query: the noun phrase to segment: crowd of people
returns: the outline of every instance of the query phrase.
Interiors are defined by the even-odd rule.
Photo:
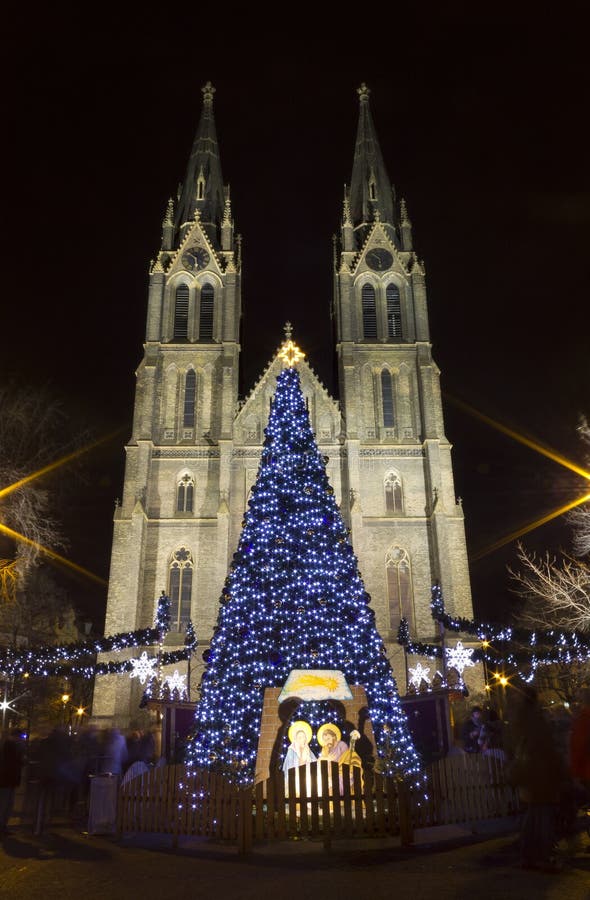
[[[52,808],[57,804],[74,816],[77,806],[86,814],[92,777],[99,775],[111,775],[123,777],[134,763],[142,763],[148,766],[155,764],[158,758],[154,730],[134,730],[125,734],[118,728],[100,728],[91,724],[74,733],[64,726],[54,727],[45,737],[31,739],[26,745],[21,729],[13,728],[0,743],[0,834],[7,832],[14,805],[15,792],[21,783],[25,761],[27,766],[27,786],[30,792],[34,787],[36,795],[35,832],[40,833],[51,815]]]
[[[460,731],[460,752],[496,758],[504,764],[509,782],[517,789],[523,805],[521,836],[522,865],[528,868],[552,869],[558,867],[555,849],[560,837],[575,843],[580,808],[590,805],[590,688],[585,690],[566,718],[557,719],[542,708],[535,688],[525,685],[510,692],[510,700],[502,718],[491,708],[473,706]],[[59,725],[43,738],[29,741],[26,753],[27,781],[36,785],[38,792],[36,830],[41,831],[51,812],[56,795],[72,813],[77,804],[87,809],[92,776],[113,775],[123,779],[132,766],[151,766],[161,761],[154,730],[121,732],[118,728],[99,728],[91,723],[76,734]],[[296,721],[289,728],[289,745],[283,764],[285,777],[292,767],[307,766],[316,759],[361,766],[354,744],[360,736],[355,730],[350,733],[350,746],[343,740],[339,727],[331,722],[324,723],[317,731],[318,755],[311,749],[312,728],[306,721]],[[19,729],[12,729],[2,739],[0,746],[0,834],[6,833],[25,762],[25,743]]]
[[[561,869],[561,864],[555,852],[559,840],[564,837],[570,846],[575,847],[579,809],[590,804],[590,689],[583,691],[571,716],[559,720],[542,708],[537,692],[532,686],[526,685],[513,692],[507,713],[506,721],[502,722],[494,710],[485,710],[478,706],[473,707],[461,730],[462,748],[465,753],[494,756],[505,761],[508,781],[518,790],[523,809],[520,837],[522,867],[552,871]]]

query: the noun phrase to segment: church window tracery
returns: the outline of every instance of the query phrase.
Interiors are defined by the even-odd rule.
[[[214,289],[212,285],[208,283],[203,285],[201,289],[200,300],[199,331],[199,341],[209,341],[213,340],[214,308]]]
[[[194,486],[194,478],[187,473],[182,477],[177,486],[177,497],[176,508],[177,512],[193,512]]]
[[[393,428],[395,423],[394,408],[393,381],[390,370],[384,368],[381,373],[381,390],[382,398],[383,426],[386,428]]]
[[[390,549],[387,553],[385,563],[386,567],[387,589],[391,631],[397,631],[402,617],[407,620],[411,631],[414,629],[413,592],[410,557],[406,550],[396,546]]]
[[[186,374],[185,380],[184,391],[183,424],[184,428],[194,428],[195,424],[196,379],[196,372],[191,368]]]
[[[363,337],[366,339],[377,339],[377,318],[375,290],[373,285],[367,283],[362,286],[361,301],[362,305]]]
[[[392,471],[387,474],[384,481],[385,495],[385,504],[386,512],[390,514],[403,512],[403,495],[401,478],[397,472]]]
[[[171,631],[183,631],[191,616],[191,606],[192,586],[194,565],[191,552],[184,547],[180,547],[173,555],[169,566],[168,593],[170,601],[170,621]]]
[[[403,337],[402,330],[401,304],[399,287],[395,284],[391,283],[387,285],[386,292],[387,316],[387,333],[388,339],[400,341]]]
[[[174,340],[188,340],[189,295],[189,288],[185,283],[177,286],[175,294],[174,324],[173,335]]]

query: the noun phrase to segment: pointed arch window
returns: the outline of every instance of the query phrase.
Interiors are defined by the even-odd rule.
[[[182,478],[177,485],[176,506],[176,511],[180,513],[193,513],[194,489],[194,478],[187,473]]]
[[[407,551],[399,547],[392,547],[386,555],[386,567],[387,589],[390,619],[390,626],[392,631],[397,631],[401,618],[406,618],[411,632],[414,630],[413,592],[410,557]]]
[[[183,424],[184,428],[193,428],[195,424],[195,411],[196,389],[196,374],[194,370],[190,369],[186,374],[185,380],[184,391]]]
[[[370,339],[377,338],[376,296],[374,287],[370,284],[364,284],[362,288],[361,300],[362,304],[363,333],[364,339]]]
[[[199,341],[211,341],[213,337],[214,307],[214,287],[210,284],[204,284],[201,289],[200,302],[199,331]]]
[[[183,631],[191,616],[191,602],[194,565],[191,552],[184,547],[174,552],[169,568],[168,589],[168,595],[170,599],[170,623],[171,631]]]
[[[174,321],[173,340],[188,340],[189,291],[188,285],[183,284],[176,287],[175,298]]]
[[[403,512],[403,498],[401,478],[397,472],[391,472],[386,475],[384,483],[385,493],[385,503],[386,513],[391,514],[399,513]]]
[[[386,293],[387,315],[387,330],[388,338],[392,340],[401,341],[403,336],[402,331],[401,304],[399,287],[395,284],[391,283],[387,286]]]
[[[382,396],[383,426],[386,428],[393,428],[395,423],[393,391],[393,381],[391,373],[388,369],[383,369],[381,373],[381,392]]]

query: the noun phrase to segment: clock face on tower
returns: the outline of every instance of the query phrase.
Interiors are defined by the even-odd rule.
[[[379,248],[375,248],[366,253],[366,264],[372,269],[376,271],[383,271],[391,267],[393,260],[393,256],[387,249]]]
[[[183,266],[188,270],[191,271],[205,268],[210,259],[210,255],[203,247],[194,246],[184,251],[181,258]]]

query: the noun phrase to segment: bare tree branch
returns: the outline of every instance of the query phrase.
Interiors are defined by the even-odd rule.
[[[590,567],[582,561],[566,556],[560,562],[548,553],[542,556],[527,551],[520,543],[518,549],[518,559],[522,567],[517,570],[509,569],[509,573],[516,585],[514,592],[524,598],[526,602],[517,619],[526,627],[538,628],[555,626],[569,630],[590,631]]]

